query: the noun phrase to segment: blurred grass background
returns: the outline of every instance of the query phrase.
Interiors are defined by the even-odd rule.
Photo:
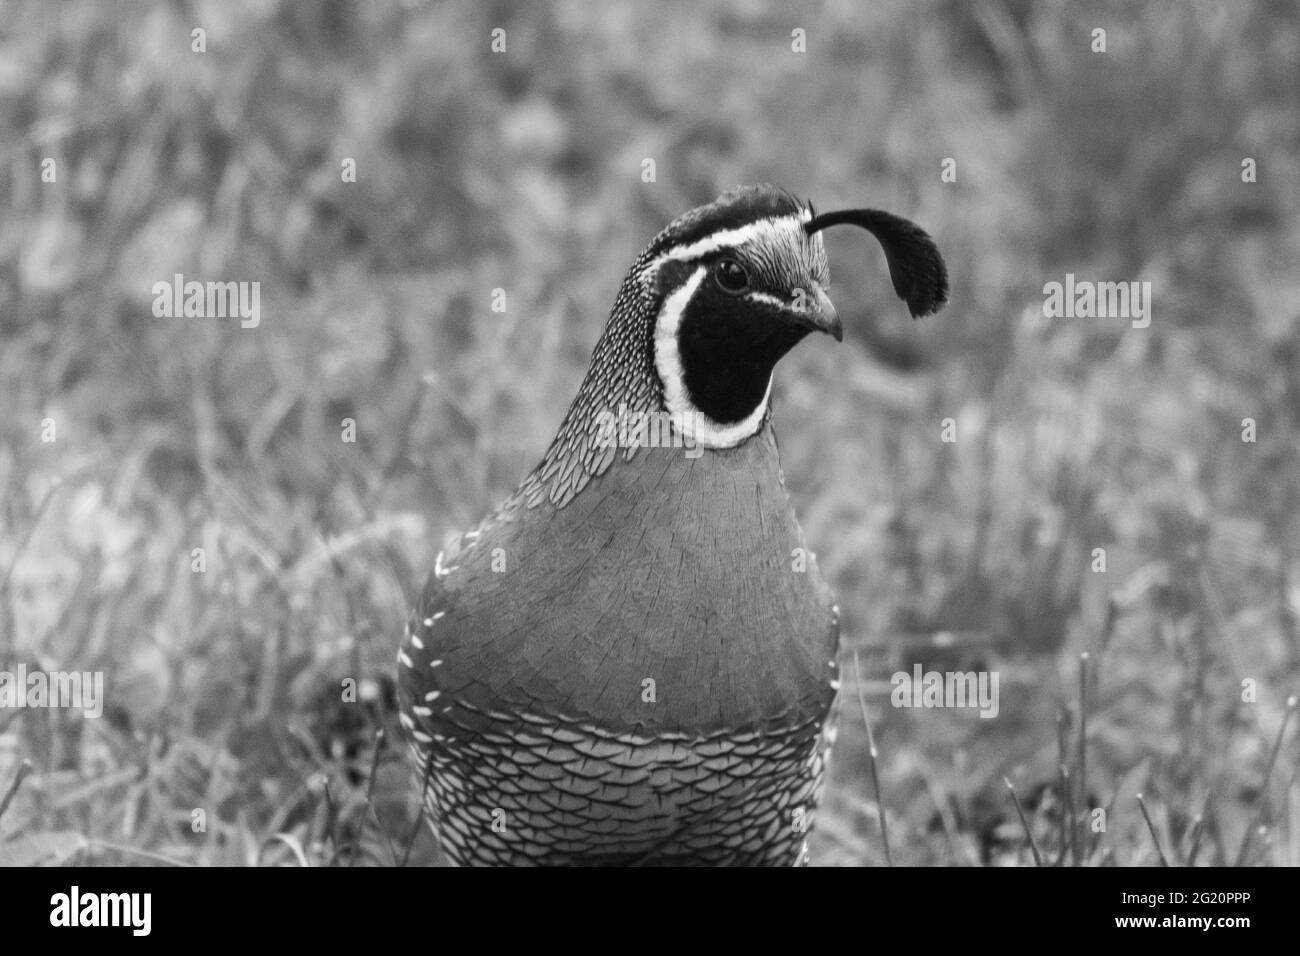
[[[105,671],[108,702],[98,722],[60,711],[0,712],[0,798],[25,759],[33,766],[0,821],[4,862],[389,863],[436,861],[402,748],[374,746],[379,727],[395,740],[390,673],[406,610],[445,534],[468,526],[507,494],[540,456],[578,384],[619,282],[638,251],[670,218],[739,182],[777,182],[825,208],[870,205],[914,218],[936,237],[952,269],[952,303],[938,317],[909,325],[875,250],[855,234],[827,238],[846,342],[805,344],[777,370],[777,423],[791,496],[842,606],[846,651],[860,653],[864,683],[845,682],[833,776],[814,835],[814,864],[884,862],[857,690],[873,714],[894,863],[1029,863],[1030,854],[1002,779],[1012,780],[1048,858],[1060,851],[1060,739],[1078,792],[1079,653],[1089,651],[1086,805],[1110,807],[1106,829],[1075,855],[1088,861],[1300,864],[1296,737],[1284,701],[1297,690],[1300,530],[1300,9],[1277,2],[968,2],[621,4],[466,2],[5,2],[0,12],[0,666]],[[918,662],[939,669],[995,668],[1002,678],[1000,715],[890,709],[887,677]],[[1154,283],[1154,321],[1041,319],[1042,285],[1065,276]],[[262,321],[154,318],[151,285],[180,272],[191,278],[262,282]],[[343,679],[359,680],[359,702],[340,702]],[[957,443],[938,441],[942,418],[957,421]],[[1090,52],[1093,28],[1106,28],[1108,53]],[[1243,157],[1258,161],[1258,183],[1241,182]],[[791,29],[807,30],[807,54],[791,52]],[[341,419],[356,419],[357,443],[340,441]],[[207,53],[190,52],[193,28],[206,29]],[[490,53],[492,29],[506,30],[506,53]],[[944,158],[957,160],[957,182],[939,181]],[[1107,549],[1106,573],[1089,570],[1095,547]],[[507,312],[490,311],[492,289],[506,289]],[[1240,440],[1245,417],[1258,421],[1258,442]],[[357,182],[341,182],[343,158],[356,159]],[[642,159],[655,159],[657,182],[641,182]],[[40,181],[44,158],[56,160],[57,182]],[[1257,702],[1242,702],[1241,680],[1257,682]]]

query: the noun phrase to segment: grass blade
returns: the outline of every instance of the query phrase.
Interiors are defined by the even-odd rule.
[[[1017,813],[1027,838],[1036,866],[1043,867],[1041,855],[1028,822],[1024,813],[1023,808],[1014,788],[1008,778],[1003,777],[1003,781],[1010,793]]]
[[[855,677],[857,696],[868,737],[869,755],[869,766],[872,779],[874,795],[876,801],[878,818],[887,866],[892,867],[892,856],[888,836],[885,811],[878,774],[878,752],[862,689],[863,683],[858,652],[854,650]]]

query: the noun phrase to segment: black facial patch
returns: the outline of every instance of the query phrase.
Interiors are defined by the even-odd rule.
[[[726,294],[707,275],[687,306],[678,330],[678,346],[686,389],[694,407],[721,425],[742,421],[763,401],[775,364],[809,332],[806,328],[791,323],[787,315],[770,305]]]

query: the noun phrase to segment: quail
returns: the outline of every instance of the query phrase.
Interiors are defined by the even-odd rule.
[[[772,423],[771,386],[775,363],[811,331],[842,338],[842,324],[826,292],[829,276],[821,229],[847,223],[871,231],[884,249],[891,281],[914,317],[936,312],[948,298],[946,268],[930,236],[907,219],[865,208],[821,214],[780,188],[741,186],[673,221],[648,244],[624,278],[582,384],[543,458],[507,500],[439,557],[409,621],[398,656],[399,716],[414,755],[425,814],[447,857],[461,865],[794,865],[802,863],[834,733],[831,709],[838,687],[838,608],[810,553],[786,492]]]

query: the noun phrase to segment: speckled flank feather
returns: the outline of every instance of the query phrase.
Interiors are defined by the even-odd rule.
[[[649,351],[658,291],[648,268],[664,251],[762,216],[800,214],[803,206],[771,189],[735,193],[674,223],[645,250],[624,282],[584,383],[543,461],[506,503],[438,560],[398,652],[401,717],[420,768],[430,822],[452,860],[464,864],[798,864],[820,792],[837,685],[838,612],[811,556],[803,574],[792,569],[792,556],[808,549],[786,494],[770,422],[743,444],[689,459],[680,448],[605,449],[596,440],[596,415],[607,409],[659,409],[662,394]]]

